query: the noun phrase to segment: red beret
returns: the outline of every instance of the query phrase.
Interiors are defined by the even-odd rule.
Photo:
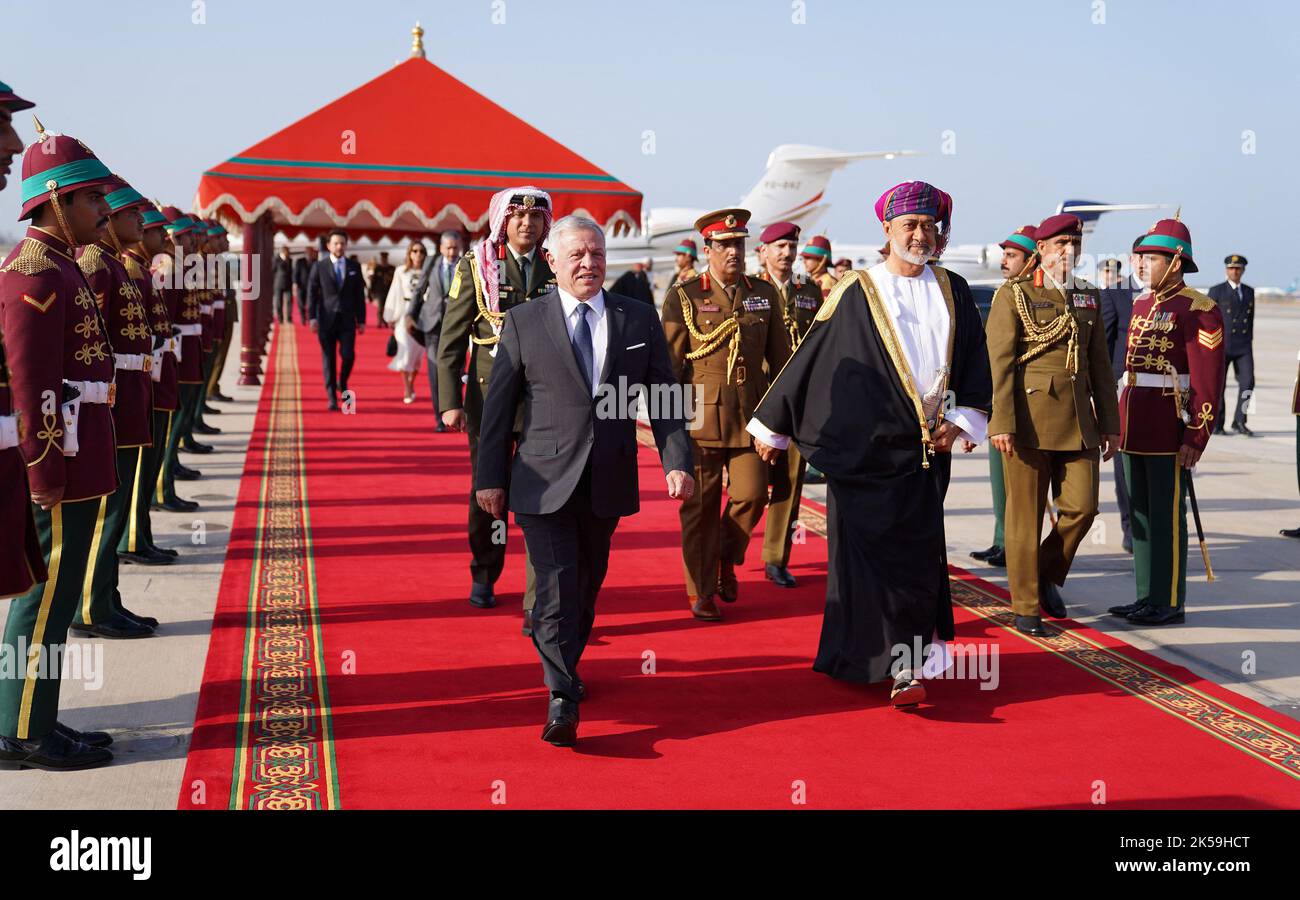
[[[801,256],[812,256],[825,258],[829,264],[832,255],[832,251],[829,239],[823,235],[814,235],[810,240],[801,253]]]
[[[769,244],[781,240],[790,240],[797,241],[800,233],[800,228],[797,224],[785,221],[770,224],[764,228],[760,235],[759,241],[763,244]]]
[[[1082,235],[1082,222],[1077,216],[1067,213],[1060,213],[1047,218],[1040,223],[1036,230],[1036,240],[1041,241],[1063,234]]]

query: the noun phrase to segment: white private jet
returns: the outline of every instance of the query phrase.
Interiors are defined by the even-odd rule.
[[[776,147],[769,156],[764,174],[737,205],[751,211],[751,245],[757,241],[757,229],[776,221],[792,221],[801,225],[805,233],[809,233],[830,206],[823,199],[832,174],[852,162],[865,159],[891,159],[921,155],[911,150],[844,152],[813,146],[786,144]],[[653,208],[643,212],[640,234],[609,238],[607,246],[609,276],[613,278],[633,264],[650,256],[660,271],[670,271],[674,249],[681,240],[695,235],[694,222],[710,209],[671,208]],[[725,202],[709,208],[725,206]]]

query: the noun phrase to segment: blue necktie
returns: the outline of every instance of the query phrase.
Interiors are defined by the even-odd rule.
[[[341,286],[344,278],[344,259],[339,259],[335,261],[335,267],[336,283]]]
[[[589,390],[592,386],[592,375],[594,355],[592,333],[587,317],[590,307],[584,302],[580,302],[577,307],[578,317],[573,338],[573,345],[575,356]]]

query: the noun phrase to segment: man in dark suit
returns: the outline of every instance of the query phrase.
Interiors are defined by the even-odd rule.
[[[640,301],[654,306],[654,293],[650,273],[654,264],[652,258],[647,257],[642,260],[632,264],[631,268],[620,276],[612,286],[611,291]]]
[[[307,247],[305,256],[294,261],[293,266],[293,283],[296,295],[296,302],[299,310],[301,322],[308,322],[308,286],[310,279],[310,274],[318,258],[318,250],[314,247]]]
[[[461,235],[455,230],[446,230],[440,236],[438,253],[427,259],[414,291],[406,325],[412,334],[419,333],[423,336],[427,360],[427,375],[439,434],[448,430],[441,420],[439,406],[437,350],[446,301],[462,252]]]
[[[293,265],[290,259],[288,246],[281,246],[278,254],[273,261],[273,309],[276,322],[285,322],[292,323],[292,303]]]
[[[601,289],[605,277],[604,233],[593,220],[571,215],[552,226],[548,259],[556,277],[557,289],[532,302],[513,307],[507,312],[483,410],[475,484],[477,503],[495,519],[511,508],[522,528],[537,578],[532,638],[541,659],[550,699],[542,739],[556,746],[572,746],[576,740],[579,702],[587,695],[577,667],[593,626],[596,598],[607,569],[611,538],[620,517],[638,512],[636,404],[625,399],[641,385],[666,476],[669,498],[682,500],[694,493],[692,452],[686,430],[682,391],[672,370],[663,329],[652,307]],[[517,409],[522,413],[522,428],[512,455]]]
[[[1239,254],[1230,254],[1225,260],[1227,280],[1213,286],[1208,293],[1222,311],[1224,322],[1224,341],[1226,365],[1234,370],[1238,386],[1238,397],[1232,422],[1232,432],[1253,437],[1253,431],[1246,426],[1247,410],[1255,385],[1253,352],[1254,288],[1242,283],[1247,260]],[[1226,375],[1225,385],[1216,420],[1215,433],[1223,434],[1226,420]]]
[[[366,304],[364,279],[357,260],[346,257],[347,233],[337,228],[330,232],[327,243],[328,256],[316,263],[311,272],[308,285],[309,313],[312,330],[318,335],[323,354],[323,371],[330,410],[339,410],[338,394],[340,390],[345,393],[355,358],[354,346],[356,333],[364,333]]]
[[[1130,255],[1130,277],[1123,279],[1119,260],[1107,260],[1114,266],[1101,268],[1100,300],[1101,314],[1116,383],[1122,388],[1126,370],[1127,338],[1134,298],[1145,290],[1140,270],[1140,256],[1134,253]],[[1132,552],[1132,541],[1129,492],[1120,455],[1116,454],[1112,459],[1117,503],[1121,517],[1122,535],[1122,546],[1125,552]],[[1137,238],[1132,246],[1137,247],[1142,238]]]

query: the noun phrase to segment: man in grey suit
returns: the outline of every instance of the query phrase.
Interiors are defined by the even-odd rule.
[[[1117,385],[1123,387],[1126,369],[1127,337],[1134,299],[1145,290],[1140,264],[1141,257],[1133,252],[1130,256],[1130,277],[1122,278],[1119,260],[1107,260],[1114,266],[1101,268],[1100,303],[1107,344]],[[1132,553],[1132,542],[1129,493],[1120,453],[1112,458],[1117,505],[1121,516],[1122,548],[1127,552]],[[1142,238],[1138,238],[1132,243],[1135,250]]]
[[[426,370],[439,434],[446,431],[438,406],[438,376],[437,351],[446,298],[462,253],[462,245],[460,232],[449,230],[442,233],[439,243],[439,252],[427,259],[414,291],[414,296],[405,324],[411,334],[422,333],[427,361]]]
[[[674,375],[662,327],[652,306],[602,290],[606,267],[604,233],[594,220],[570,215],[553,224],[547,259],[556,276],[557,290],[507,311],[483,410],[475,483],[477,504],[495,519],[512,509],[522,529],[537,578],[532,638],[540,656],[550,699],[542,739],[556,746],[572,746],[576,740],[579,703],[587,693],[576,669],[593,627],[596,597],[606,573],[611,539],[620,517],[638,512],[636,404],[621,400],[640,387],[643,391],[671,499],[684,500],[694,492],[692,452],[685,428],[686,410],[682,389]],[[512,449],[516,411],[522,403],[522,428]]]

